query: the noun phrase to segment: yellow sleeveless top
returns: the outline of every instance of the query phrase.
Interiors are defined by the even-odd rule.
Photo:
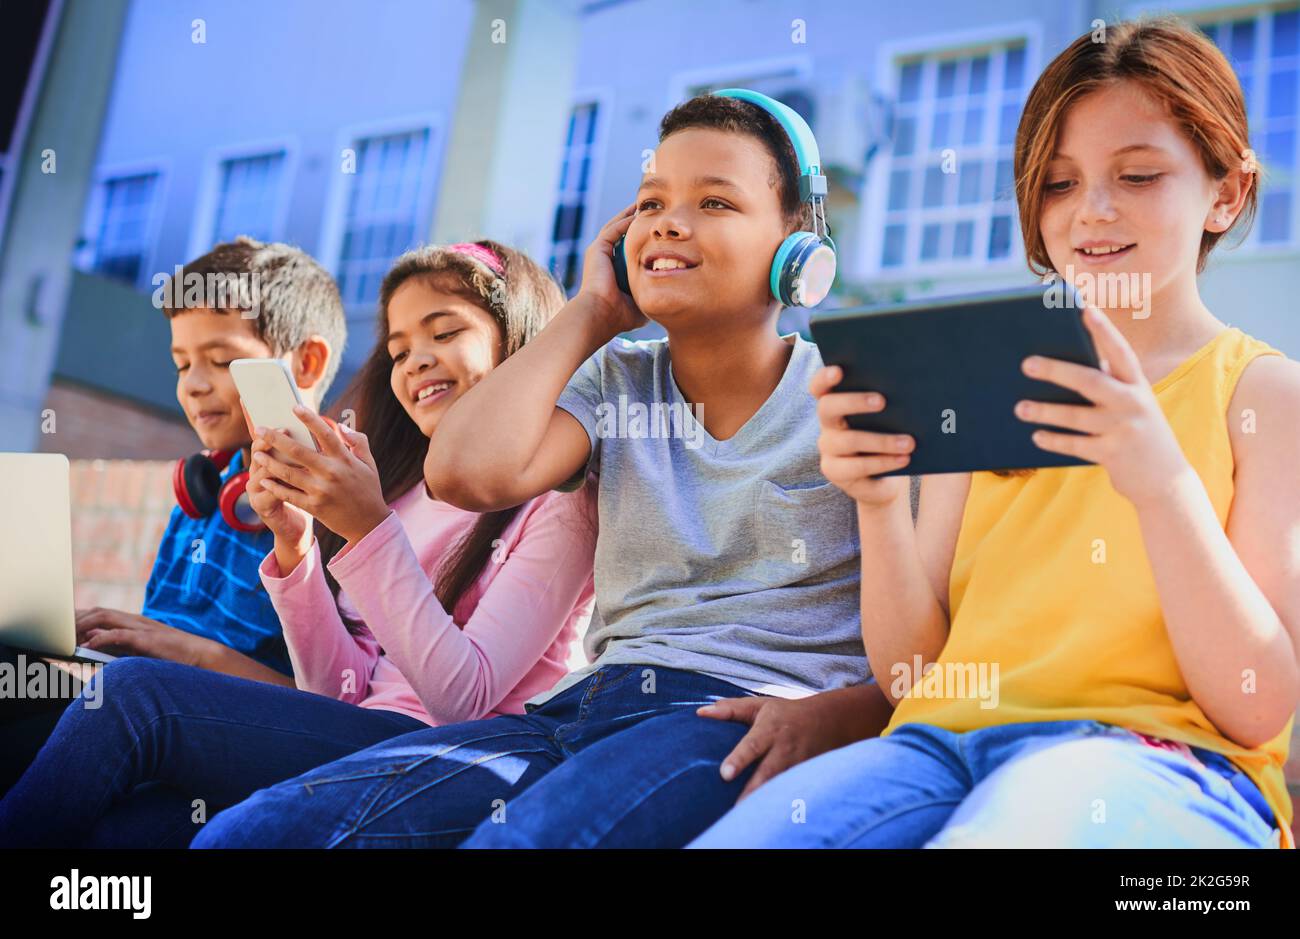
[[[974,663],[997,664],[996,706],[981,705],[981,696],[958,688],[955,678],[939,688],[946,698],[918,682],[898,704],[886,734],[903,724],[919,722],[958,732],[1007,723],[1090,719],[1225,754],[1258,785],[1286,834],[1293,814],[1283,775],[1292,720],[1276,738],[1256,749],[1245,749],[1221,735],[1190,696],[1166,633],[1158,596],[1133,505],[1114,490],[1102,466],[1043,468],[1026,475],[972,474],[950,575],[951,632],[934,671],[954,676]],[[1236,384],[1248,363],[1260,355],[1281,353],[1235,328],[1227,328],[1152,388],[1187,458],[1201,478],[1221,525],[1226,526],[1234,491],[1234,465],[1226,414]]]

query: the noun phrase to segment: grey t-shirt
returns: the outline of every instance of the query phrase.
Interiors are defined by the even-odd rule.
[[[756,692],[792,698],[866,681],[868,670],[859,627],[859,543],[854,502],[821,475],[817,445],[818,423],[808,383],[823,361],[815,345],[792,333],[793,350],[780,384],[752,417],[729,440],[714,440],[697,419],[674,382],[667,340],[612,340],[582,364],[557,401],[585,427],[593,448],[587,470],[597,486],[599,531],[595,556],[595,607],[584,644],[590,663],[528,703],[538,704],[604,665],[641,664],[688,670],[719,678]]]

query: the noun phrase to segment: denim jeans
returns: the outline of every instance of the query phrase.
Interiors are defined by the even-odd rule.
[[[184,847],[196,831],[196,800],[202,800],[200,820],[262,788],[381,741],[428,725],[404,714],[357,706],[296,689],[247,680],[161,660],[127,656],[109,663],[92,679],[94,708],[80,697],[65,709],[51,736],[25,773],[0,803],[0,846],[79,846]]]
[[[746,725],[697,716],[694,709],[721,698],[745,696],[748,692],[725,681],[686,671],[638,665],[604,667],[529,712],[417,731],[387,741],[258,792],[213,818],[192,842],[194,847],[557,847],[681,847],[732,807],[749,773],[725,783],[718,772],[722,760],[747,731]]]
[[[1176,752],[1148,746],[1125,729],[1090,721],[1012,723],[958,734],[923,724],[904,724],[888,737],[868,739],[815,757],[774,777],[689,846],[702,848],[761,847],[905,848],[910,847],[1260,847],[1273,843],[1273,818],[1257,788],[1224,757],[1201,750],[1192,751],[1208,765],[1204,770]]]

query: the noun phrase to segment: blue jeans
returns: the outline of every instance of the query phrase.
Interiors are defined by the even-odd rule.
[[[203,800],[200,820],[260,789],[383,740],[428,725],[408,715],[360,707],[300,690],[233,677],[162,660],[126,656],[111,662],[91,681],[100,706],[87,709],[84,696],[68,706],[36,759],[0,804],[0,846],[81,846],[184,847],[197,828],[195,800]]]
[[[659,847],[681,847],[733,806],[748,774],[727,783],[718,774],[721,761],[748,730],[745,725],[696,716],[695,708],[723,697],[747,696],[748,692],[727,682],[683,670],[633,665],[604,667],[524,715],[511,715],[417,731],[382,743],[263,790],[213,818],[192,842],[194,847]]]
[[[689,846],[706,848],[757,847],[909,848],[913,847],[1262,847],[1273,841],[1273,817],[1257,788],[1224,757],[1198,749],[1193,751],[1209,768],[1201,769],[1181,755],[1144,744],[1127,730],[1091,720],[1008,724],[958,734],[923,724],[904,724],[888,737],[868,739],[815,757],[774,777]]]

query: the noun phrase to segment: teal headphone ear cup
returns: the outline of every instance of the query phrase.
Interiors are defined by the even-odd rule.
[[[620,238],[614,245],[612,259],[617,285],[622,292],[630,295],[630,287],[628,279],[628,272],[624,246],[624,238]]]
[[[829,294],[836,272],[836,255],[833,243],[808,231],[799,231],[790,235],[783,241],[774,258],[770,274],[770,286],[773,296],[786,306],[812,307],[817,305]]]
[[[795,246],[812,233],[801,231],[793,233],[785,238],[775,254],[770,271],[770,287],[772,295],[784,304],[790,305],[783,291],[782,285],[785,278],[785,269],[787,261]]]

